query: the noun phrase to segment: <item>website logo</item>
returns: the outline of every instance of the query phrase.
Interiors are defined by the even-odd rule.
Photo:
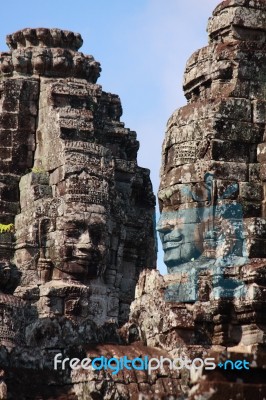
[[[161,356],[158,358],[151,358],[147,355],[143,357],[138,357],[131,359],[125,356],[119,358],[115,357],[108,358],[104,356],[80,359],[78,358],[63,358],[62,353],[57,353],[54,358],[54,370],[63,370],[67,369],[78,370],[80,369],[93,371],[104,370],[110,370],[113,376],[124,370],[148,371],[149,376],[153,371],[160,370],[164,370],[166,367],[171,370],[179,370],[183,369],[192,370],[200,370],[198,369],[212,370],[219,368],[225,370],[240,370],[242,369],[249,370],[249,362],[245,360],[239,360],[233,361],[229,359],[223,362],[216,363],[214,358],[196,358],[192,360],[185,356],[172,359]]]

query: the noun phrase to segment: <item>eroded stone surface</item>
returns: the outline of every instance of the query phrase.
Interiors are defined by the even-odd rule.
[[[100,71],[99,63],[92,61],[98,73],[92,78],[92,67],[86,64],[92,57],[76,52],[82,43],[81,35],[57,29],[25,29],[7,37],[14,69],[7,72],[2,69],[1,92],[1,126],[3,138],[1,142],[2,206],[1,224],[15,223],[15,247],[13,241],[14,232],[2,234],[4,252],[10,252],[10,259],[15,249],[15,264],[22,273],[21,285],[16,292],[26,300],[33,298],[40,315],[75,315],[83,320],[91,316],[100,324],[111,319],[120,323],[127,319],[129,307],[134,295],[134,289],[139,273],[147,264],[154,268],[155,248],[153,230],[154,200],[148,170],[138,167],[136,159],[139,145],[135,133],[126,128],[120,120],[122,109],[119,97],[110,93],[106,93],[95,83]],[[0,66],[6,65],[4,56]]]
[[[188,61],[184,77],[184,92],[189,104],[174,112],[168,121],[163,148],[159,199],[161,215],[157,228],[160,234],[164,251],[164,259],[170,275],[162,277],[155,271],[143,273],[138,284],[135,300],[132,305],[130,322],[122,332],[130,342],[130,331],[150,346],[162,347],[172,354],[186,354],[192,357],[213,356],[222,363],[222,357],[242,360],[244,354],[254,365],[251,370],[253,385],[248,377],[240,373],[233,376],[217,368],[213,373],[205,371],[202,379],[190,377],[194,385],[188,397],[195,399],[250,398],[250,393],[263,397],[266,390],[261,370],[265,374],[265,327],[264,312],[266,303],[265,292],[265,252],[266,236],[264,167],[265,163],[265,92],[264,88],[265,74],[264,68],[266,28],[265,1],[233,0],[222,2],[215,10],[208,23],[209,45],[195,52]],[[235,382],[233,388],[229,382]]]
[[[265,22],[265,2],[261,0],[230,0],[220,3],[208,24],[209,45],[193,54],[187,64],[184,79],[184,89],[188,104],[175,112],[168,121],[163,151],[159,200],[162,213],[158,228],[162,238],[169,275],[162,277],[154,268],[154,200],[148,171],[137,166],[136,159],[138,144],[135,133],[125,128],[120,121],[122,110],[119,97],[103,91],[96,82],[101,66],[92,58],[77,51],[82,43],[80,35],[54,29],[27,29],[8,36],[10,53],[1,53],[0,124],[1,161],[0,190],[1,199],[0,252],[1,259],[0,290],[1,321],[0,326],[0,398],[75,400],[84,399],[212,399],[265,397],[265,341],[266,245],[265,194],[265,111],[264,68],[266,27]],[[67,357],[168,357],[213,357],[216,363],[246,358],[252,366],[249,375],[217,368],[213,371],[159,370],[149,375],[145,372],[124,370],[114,376],[109,371],[53,370],[52,361],[57,352]],[[121,327],[128,317],[130,303],[131,309],[129,321]],[[18,286],[18,270],[22,278]],[[134,290],[139,276],[134,302]]]
[[[6,37],[11,53],[2,53],[0,57],[1,78],[0,83],[0,213],[0,291],[0,322],[1,366],[0,399],[50,398],[63,399],[100,398],[121,398],[120,391],[125,399],[131,392],[137,399],[139,392],[154,394],[161,384],[159,374],[152,383],[146,379],[121,377],[116,383],[108,376],[72,374],[71,370],[56,372],[53,367],[53,358],[59,351],[72,357],[86,355],[86,347],[90,344],[93,348],[102,343],[114,343],[110,352],[115,354],[121,341],[116,331],[118,326],[128,320],[129,309],[140,272],[146,267],[155,268],[154,206],[155,202],[148,170],[137,165],[138,142],[135,133],[121,123],[122,108],[119,96],[104,92],[96,82],[100,72],[100,64],[92,58],[77,51],[82,43],[81,35],[66,31],[40,28],[22,30]],[[134,354],[138,351],[131,346],[128,351]],[[178,386],[178,376],[171,380]],[[146,355],[142,347],[140,354]]]

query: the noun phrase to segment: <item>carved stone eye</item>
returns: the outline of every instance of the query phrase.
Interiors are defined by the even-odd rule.
[[[67,237],[76,238],[78,238],[81,234],[81,232],[77,229],[67,229],[66,232],[65,231]]]
[[[98,245],[100,242],[102,238],[103,226],[101,225],[96,225],[89,227],[89,231],[92,242],[94,245]]]
[[[65,227],[65,233],[67,237],[75,238],[79,238],[86,229],[84,222],[78,222],[72,221],[74,222],[68,222]]]

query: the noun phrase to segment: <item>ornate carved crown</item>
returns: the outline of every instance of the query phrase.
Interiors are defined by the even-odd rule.
[[[175,146],[174,153],[175,151],[174,160],[175,165],[179,165],[183,164],[192,163],[196,161],[197,157],[197,142],[193,141],[189,142],[181,143],[177,146]]]
[[[25,28],[7,36],[6,40],[8,45],[10,49],[17,49],[27,47],[37,47],[35,46],[44,47],[61,48],[74,50],[78,50],[83,44],[83,40],[80,34],[69,31],[59,29],[55,29],[39,28],[35,29]]]

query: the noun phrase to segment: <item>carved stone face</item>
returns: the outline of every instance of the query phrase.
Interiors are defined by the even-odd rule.
[[[69,66],[69,61],[66,52],[62,49],[56,49],[53,54],[53,66],[54,70],[60,71],[64,71],[64,73]]]
[[[18,50],[16,50],[12,56],[12,59],[14,67],[16,70],[22,73],[27,73],[30,66],[30,62],[31,56],[30,52],[25,51],[22,49]]]
[[[107,248],[106,218],[105,214],[93,213],[84,213],[84,215],[75,215],[72,217],[64,217],[59,231],[56,231],[56,239],[53,245],[47,253],[54,266],[53,279],[71,279],[78,280],[83,282],[98,277],[103,271],[105,263]]]
[[[203,252],[204,246],[204,238],[206,230],[210,226],[212,214],[211,210],[206,207],[207,202],[210,206],[211,194],[211,185],[207,179],[201,185],[193,186],[192,184],[178,185],[173,186],[170,191],[162,191],[161,196],[161,200],[162,212],[157,227],[161,239],[164,252],[164,261],[170,271],[175,267],[189,262],[200,257]]]
[[[36,73],[44,73],[45,69],[49,67],[51,62],[51,60],[50,55],[46,49],[38,49],[38,50],[33,52],[31,62],[33,67],[33,71]]]
[[[168,268],[169,272],[173,271],[175,267],[179,267],[190,263],[202,265],[212,258],[223,262],[223,264],[230,263],[229,259],[233,256],[243,256],[245,252],[243,214],[242,205],[234,201],[228,201],[226,197],[233,197],[238,189],[238,185],[233,183],[228,186],[225,192],[217,190],[217,184],[213,174],[207,173],[204,178],[204,182],[198,185],[177,185],[170,191],[164,193],[165,196],[162,202],[162,212],[157,227],[161,239],[164,252],[164,261]],[[179,200],[180,204],[176,205]]]
[[[203,209],[199,208],[192,208],[188,209],[180,209],[176,211],[162,212],[161,217],[158,223],[157,228],[161,239],[164,252],[164,261],[170,271],[174,267],[188,262],[199,257],[203,250],[203,241],[204,225],[202,222],[202,217]]]

